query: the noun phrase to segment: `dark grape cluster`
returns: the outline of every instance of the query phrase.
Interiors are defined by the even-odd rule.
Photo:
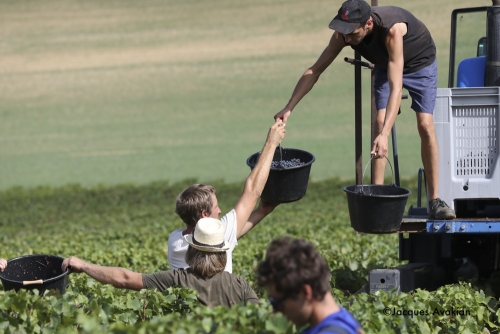
[[[290,160],[272,161],[271,166],[271,168],[276,169],[282,168],[284,169],[296,167],[301,166],[305,164],[305,162],[301,162],[300,159],[295,158]]]

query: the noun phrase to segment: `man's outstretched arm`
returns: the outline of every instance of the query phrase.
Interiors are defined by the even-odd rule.
[[[336,58],[340,52],[346,45],[341,34],[335,32],[332,36],[328,45],[324,50],[313,66],[312,66],[305,71],[297,83],[290,99],[286,106],[273,117],[276,119],[280,119],[286,124],[287,120],[291,113],[291,112],[300,101],[313,87],[318,80],[320,76]]]
[[[117,288],[121,288],[133,290],[140,290],[144,288],[142,280],[142,274],[131,271],[123,268],[115,267],[106,267],[84,262],[76,257],[72,256],[72,257],[65,259],[62,264],[62,270],[65,271],[69,267],[72,272],[79,273],[83,272],[103,284],[110,284]]]

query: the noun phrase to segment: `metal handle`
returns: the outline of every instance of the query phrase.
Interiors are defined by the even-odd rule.
[[[345,56],[344,61],[349,63],[353,65],[357,65],[371,69],[374,69],[375,65],[371,63],[351,58],[346,57]]]
[[[280,142],[279,146],[280,152],[280,162],[279,167],[280,169],[284,169],[282,162],[282,147]]]
[[[365,173],[368,166],[371,162],[375,155],[372,155],[370,159],[366,165],[364,170],[363,173],[361,183],[362,181],[361,188],[361,193],[364,193],[364,184],[363,182]],[[394,173],[392,165],[390,161],[387,157],[386,155],[382,156],[385,157],[389,163],[389,164],[391,168],[392,178],[392,185],[395,185]]]
[[[23,285],[30,285],[43,284],[43,280],[41,279],[37,280],[29,281],[23,281]]]

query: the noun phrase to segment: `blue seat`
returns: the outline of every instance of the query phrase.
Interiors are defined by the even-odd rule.
[[[457,87],[484,87],[484,80],[486,65],[486,56],[479,56],[481,57],[467,58],[462,60],[459,64],[457,71]]]

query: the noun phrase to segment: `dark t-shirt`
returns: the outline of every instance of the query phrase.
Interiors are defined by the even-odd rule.
[[[371,15],[374,23],[372,34],[368,35],[362,40],[360,44],[351,46],[355,50],[357,51],[366,59],[382,69],[387,70],[389,58],[387,49],[385,44],[385,40],[390,29],[395,23],[406,23],[407,27],[407,32],[403,39],[404,66],[403,73],[412,73],[417,71],[434,63],[436,56],[436,50],[434,42],[426,26],[407,10],[393,6],[373,6]]]
[[[222,305],[228,307],[241,302],[247,302],[258,303],[258,298],[248,282],[240,276],[234,275],[224,271],[210,278],[202,278],[196,275],[189,269],[170,270],[151,274],[143,274],[142,279],[144,287],[148,289],[152,289],[157,288],[160,292],[172,286],[177,286],[194,289],[198,292],[198,299],[203,305],[212,306]]]

